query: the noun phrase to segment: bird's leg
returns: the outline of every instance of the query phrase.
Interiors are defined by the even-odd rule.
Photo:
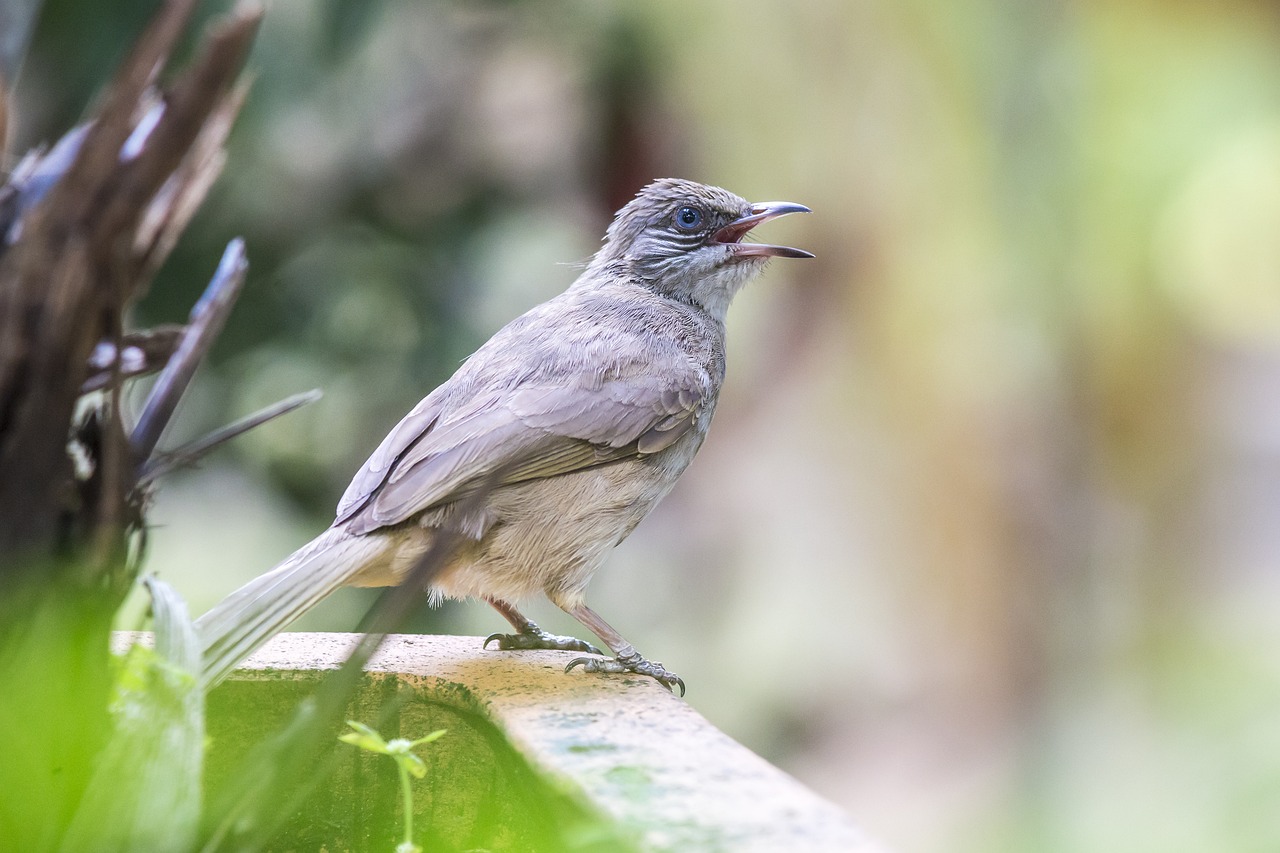
[[[565,610],[604,641],[615,654],[615,658],[576,658],[566,666],[566,673],[580,664],[586,672],[612,673],[635,673],[652,677],[672,692],[678,686],[681,697],[685,692],[685,685],[682,679],[664,668],[661,663],[651,662],[640,655],[635,648],[597,614],[583,603]]]
[[[571,637],[554,635],[545,631],[525,616],[515,607],[504,600],[488,597],[484,599],[507,619],[516,630],[515,634],[495,633],[486,638],[484,645],[485,649],[491,641],[496,641],[500,650],[529,649],[579,651],[602,654],[600,650],[590,643]]]

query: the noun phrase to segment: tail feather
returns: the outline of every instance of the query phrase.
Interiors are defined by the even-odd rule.
[[[203,647],[201,681],[206,689],[215,686],[242,660],[318,602],[349,582],[385,549],[386,542],[379,536],[352,536],[342,530],[330,529],[300,549],[271,571],[251,581],[229,595],[196,621],[195,627]]]

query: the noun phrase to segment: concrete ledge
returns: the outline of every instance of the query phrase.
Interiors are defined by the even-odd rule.
[[[594,809],[638,837],[643,849],[658,851],[880,851],[842,811],[718,730],[688,705],[648,678],[564,674],[568,653],[484,651],[477,637],[392,635],[366,668],[370,673],[390,676],[434,701],[480,715],[492,723],[535,774],[574,791]],[[356,642],[356,634],[288,633],[277,636],[232,676],[239,681],[321,672],[339,667]],[[118,634],[116,647],[129,645],[138,635]]]

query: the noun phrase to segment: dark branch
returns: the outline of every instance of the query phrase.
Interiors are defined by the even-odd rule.
[[[278,417],[319,400],[322,396],[320,389],[313,389],[287,398],[221,428],[201,438],[184,445],[173,451],[155,456],[145,466],[139,481],[140,486],[145,486],[176,469],[193,465],[218,446]]]
[[[155,384],[129,440],[135,459],[142,462],[150,457],[199,365],[222,328],[241,290],[247,270],[243,241],[238,238],[230,242],[215,273],[204,293],[191,312],[191,321],[176,352]]]

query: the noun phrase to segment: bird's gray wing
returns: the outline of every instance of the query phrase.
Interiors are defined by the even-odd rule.
[[[398,459],[414,442],[430,431],[441,414],[444,385],[418,403],[388,434],[354,477],[341,498],[337,508],[337,522],[346,520],[362,507],[385,480]]]
[[[340,504],[338,522],[356,518],[355,525],[364,531],[405,522],[421,512],[459,499],[475,489],[550,477],[624,458],[655,453],[670,446],[690,429],[708,392],[703,377],[687,374],[680,379],[633,375],[613,380],[526,385],[483,393],[457,410],[446,413],[429,396],[395,428],[356,477]]]

